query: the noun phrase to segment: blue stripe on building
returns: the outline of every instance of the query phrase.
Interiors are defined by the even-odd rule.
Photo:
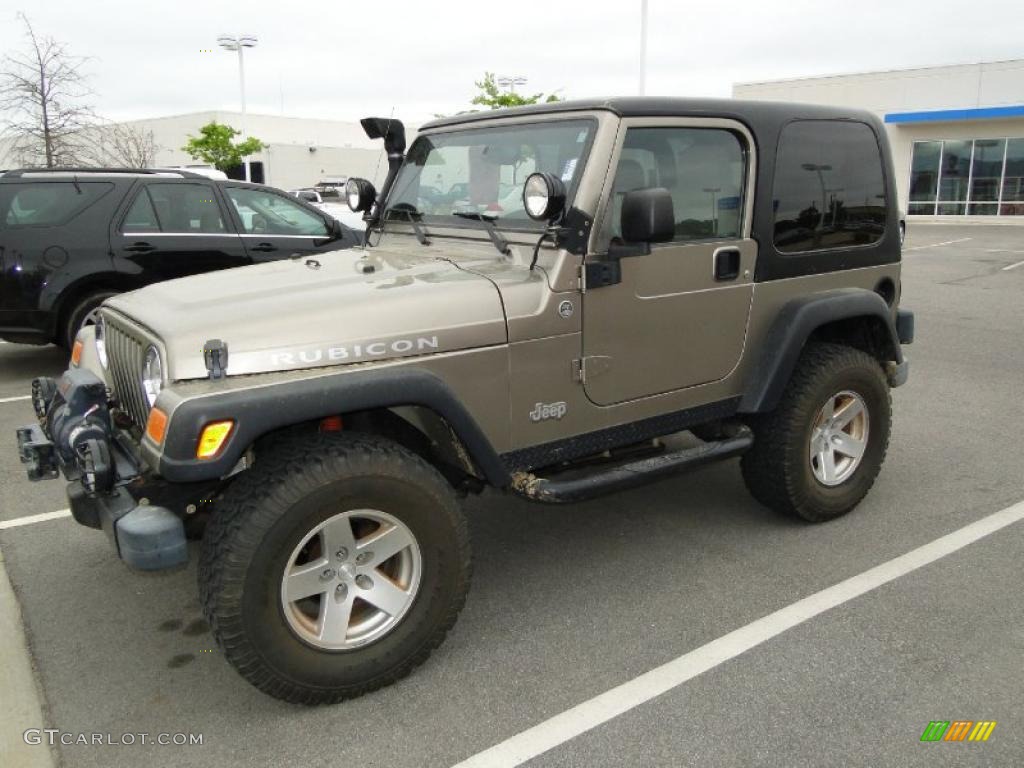
[[[1024,105],[982,108],[889,113],[884,115],[884,122],[896,124],[903,123],[942,122],[1024,117]]]

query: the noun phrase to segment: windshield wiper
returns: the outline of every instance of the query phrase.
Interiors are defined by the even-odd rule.
[[[509,255],[509,246],[507,242],[498,231],[493,222],[493,217],[488,217],[478,212],[466,211],[454,211],[451,215],[463,218],[479,221],[483,223],[493,244],[502,255]]]
[[[416,217],[422,217],[423,214],[410,205],[406,204],[400,204],[387,210],[385,214],[385,221],[390,213],[401,213],[406,215],[406,219],[412,226],[416,237],[420,244],[425,246],[430,244],[425,231]]]

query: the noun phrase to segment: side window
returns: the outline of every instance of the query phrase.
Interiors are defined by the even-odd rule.
[[[0,228],[13,228],[25,226],[51,226],[64,224],[109,192],[113,185],[108,182],[91,182],[79,181],[77,185],[69,180],[57,182],[29,182],[5,184],[0,187]]]
[[[328,226],[323,218],[300,205],[282,196],[258,189],[234,187],[227,187],[226,191],[242,222],[244,230],[247,234],[298,236],[302,235],[324,237],[329,236]]]
[[[622,200],[627,192],[650,187],[664,187],[671,193],[675,217],[675,241],[739,238],[742,230],[744,185],[746,170],[746,152],[740,136],[728,130],[707,128],[630,128],[626,135],[615,176],[606,224],[613,238],[620,235]]]
[[[147,184],[145,189],[148,193],[156,219],[163,233],[205,233],[212,234],[227,232],[212,185],[197,183],[173,183],[159,182]]]
[[[160,232],[160,227],[148,191],[144,188],[140,190],[122,222],[121,231],[125,233],[137,233]]]
[[[781,133],[776,163],[773,197],[775,211],[774,240],[776,248],[784,254],[871,244],[878,241],[884,233],[886,221],[886,191],[880,151],[875,134],[867,124],[847,121],[806,120],[789,123]]]

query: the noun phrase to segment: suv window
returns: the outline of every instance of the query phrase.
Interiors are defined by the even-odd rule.
[[[126,216],[123,226],[124,231],[158,231],[165,233],[203,233],[212,234],[227,232],[212,185],[197,183],[187,183],[161,182],[147,184],[139,193]],[[138,230],[134,226],[145,227]],[[129,222],[133,225],[130,229]],[[153,225],[158,225],[158,230]]]
[[[671,193],[676,223],[674,241],[714,238],[735,238],[741,236],[746,155],[741,139],[733,132],[723,129],[699,128],[630,128],[627,132],[616,172],[609,209],[609,225],[612,238],[620,235],[622,200],[627,192],[650,187],[664,187]]]
[[[791,253],[871,244],[878,241],[884,233],[886,221],[886,192],[881,155],[877,139],[871,128],[865,123],[844,121],[804,120],[790,123],[782,130],[776,164],[773,197],[775,210],[774,243],[779,252]]]
[[[160,232],[160,226],[150,197],[144,187],[136,197],[125,217],[122,226],[122,231],[138,233],[153,232]]]
[[[114,186],[109,182],[90,182],[80,181],[76,184],[70,181],[55,182],[34,182],[0,184],[0,221],[4,228],[28,226],[51,226],[65,223],[109,192]]]
[[[227,187],[226,191],[237,211],[246,233],[255,234],[294,236],[300,235],[324,237],[329,235],[328,225],[322,217],[282,196],[262,190],[234,187]]]

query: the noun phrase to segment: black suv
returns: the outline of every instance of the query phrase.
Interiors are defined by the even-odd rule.
[[[21,343],[70,345],[78,331],[102,301],[111,296],[163,280],[259,262],[350,247],[360,239],[355,232],[318,209],[281,191],[264,185],[216,180],[188,171],[93,169],[26,170],[7,171],[0,176],[0,338]]]

